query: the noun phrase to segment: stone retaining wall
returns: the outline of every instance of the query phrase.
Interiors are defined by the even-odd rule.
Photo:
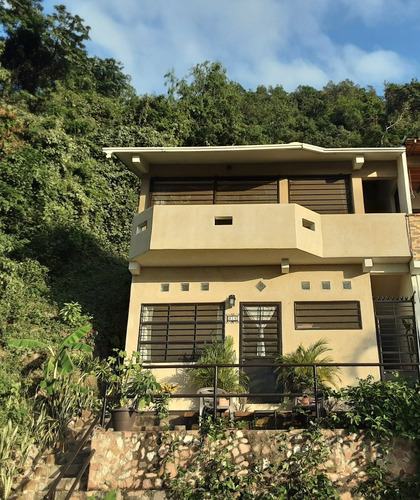
[[[163,487],[162,476],[166,473],[173,477],[176,473],[177,466],[184,467],[194,459],[201,442],[197,431],[172,432],[162,433],[157,431],[123,432],[106,431],[98,429],[92,439],[92,447],[96,452],[90,466],[88,490],[105,490],[116,489],[126,491],[157,490]],[[348,491],[359,483],[365,475],[366,466],[376,457],[375,443],[361,434],[352,434],[342,430],[323,430],[322,433],[330,453],[323,469],[334,482],[340,487],[340,491]],[[299,452],[304,442],[301,430],[286,431],[256,430],[249,431],[235,430],[229,432],[227,438],[221,443],[228,451],[234,463],[239,464],[244,473],[254,464],[274,463],[283,458],[286,452],[279,452],[279,444],[287,434],[288,455]],[[416,460],[414,443],[397,438],[391,444],[391,453],[387,458],[391,463],[389,467],[389,477],[404,477],[416,473]],[[175,461],[164,461],[170,453],[174,455]]]
[[[420,214],[412,214],[408,216],[408,223],[410,232],[411,242],[411,246],[414,260],[420,260]]]

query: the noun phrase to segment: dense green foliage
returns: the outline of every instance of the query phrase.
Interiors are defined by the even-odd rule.
[[[420,130],[420,84],[417,80],[403,85],[387,84],[382,98],[371,88],[362,88],[349,81],[330,83],[319,90],[304,85],[289,94],[280,86],[247,90],[229,78],[220,63],[206,62],[196,65],[186,77],[179,78],[172,72],[167,75],[168,95],[136,95],[120,63],[114,60],[88,56],[84,45],[90,30],[79,17],[58,6],[53,14],[44,14],[41,0],[0,0],[0,360],[0,400],[11,394],[22,398],[42,370],[45,357],[41,349],[36,355],[23,357],[6,346],[9,339],[30,339],[56,346],[76,328],[90,321],[95,329],[89,340],[100,354],[105,354],[110,347],[122,344],[126,325],[130,276],[126,268],[131,220],[136,211],[140,181],[116,160],[106,159],[101,149],[105,146],[168,146],[250,144],[300,141],[328,147],[400,145],[404,136],[415,134]]]
[[[389,439],[399,436],[407,439],[416,440],[420,438],[420,383],[404,377],[396,377],[396,381],[375,381],[370,375],[368,378],[360,380],[358,386],[351,386],[335,391],[330,391],[330,395],[338,400],[344,400],[350,409],[341,418],[340,425],[355,432],[362,428],[367,435],[377,439]]]
[[[84,46],[90,31],[79,16],[68,13],[64,7],[57,7],[53,14],[44,14],[41,0],[0,0],[0,24],[3,30],[0,44],[0,341],[3,346],[9,338],[30,338],[57,343],[74,327],[83,324],[83,317],[91,318],[101,353],[110,346],[120,344],[124,336],[130,278],[126,268],[131,219],[136,210],[139,182],[125,167],[113,160],[106,160],[100,148],[106,146],[218,145],[302,141],[323,146],[366,146],[399,145],[404,135],[414,134],[420,127],[420,83],[416,81],[403,85],[387,84],[384,97],[379,97],[372,88],[362,88],[349,81],[330,83],[319,91],[305,85],[288,94],[281,86],[246,90],[229,78],[221,64],[207,62],[197,65],[182,79],[172,72],[167,75],[168,95],[136,95],[118,61],[88,56]],[[80,308],[81,322],[70,324],[59,311],[71,302]]]
[[[322,436],[320,429],[315,426],[302,431],[298,445],[290,449],[289,437],[286,432],[276,436],[279,452],[284,458],[271,464],[267,459],[264,464],[251,459],[250,463],[233,460],[231,454],[233,435],[231,429],[226,429],[226,424],[221,418],[214,423],[210,418],[200,427],[206,431],[202,432],[195,446],[198,453],[192,459],[177,467],[177,477],[165,477],[168,498],[176,500],[189,500],[237,498],[242,500],[307,499],[338,499],[339,495],[332,482],[327,476],[325,464],[328,458],[328,448]],[[169,462],[176,462],[174,458],[183,440],[167,443],[171,452],[165,460]]]

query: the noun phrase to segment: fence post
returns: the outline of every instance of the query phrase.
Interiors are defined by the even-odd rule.
[[[108,384],[106,381],[105,385],[105,389],[104,393],[102,409],[101,414],[101,426],[104,427],[106,410],[107,402],[107,396]]]
[[[314,387],[315,405],[316,417],[316,421],[318,424],[319,416],[318,397],[318,389],[317,370],[317,366],[315,363],[313,366]]]
[[[214,421],[216,420],[217,416],[217,389],[218,371],[218,367],[219,366],[215,365],[214,372],[214,386],[213,405],[213,411]]]

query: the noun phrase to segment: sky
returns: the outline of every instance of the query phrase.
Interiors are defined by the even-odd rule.
[[[90,29],[91,41],[86,44],[89,53],[103,58],[111,57],[123,63],[125,73],[132,77],[132,84],[139,94],[161,94],[167,92],[164,74],[173,69],[178,79],[186,76],[192,67],[207,60],[220,61],[227,70],[228,77],[248,90],[260,85],[271,86],[282,85],[288,93],[301,85],[309,85],[319,89],[332,80],[335,84],[347,78],[364,87],[371,85],[382,96],[385,82],[406,83],[419,76],[420,10],[418,0],[57,0],[43,0],[44,10],[50,13],[54,4],[65,4],[68,11],[83,18]]]

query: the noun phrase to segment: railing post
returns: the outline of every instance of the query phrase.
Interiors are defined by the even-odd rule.
[[[106,410],[107,401],[107,397],[108,383],[106,383],[105,386],[105,390],[103,400],[103,402],[101,414],[101,426],[104,427]]]
[[[214,386],[213,405],[213,411],[214,421],[216,421],[217,415],[217,389],[218,371],[218,367],[219,366],[215,365],[214,370]]]
[[[317,366],[315,363],[313,366],[314,387],[315,405],[316,417],[316,421],[318,424],[319,416],[318,397],[318,389],[317,370]]]

